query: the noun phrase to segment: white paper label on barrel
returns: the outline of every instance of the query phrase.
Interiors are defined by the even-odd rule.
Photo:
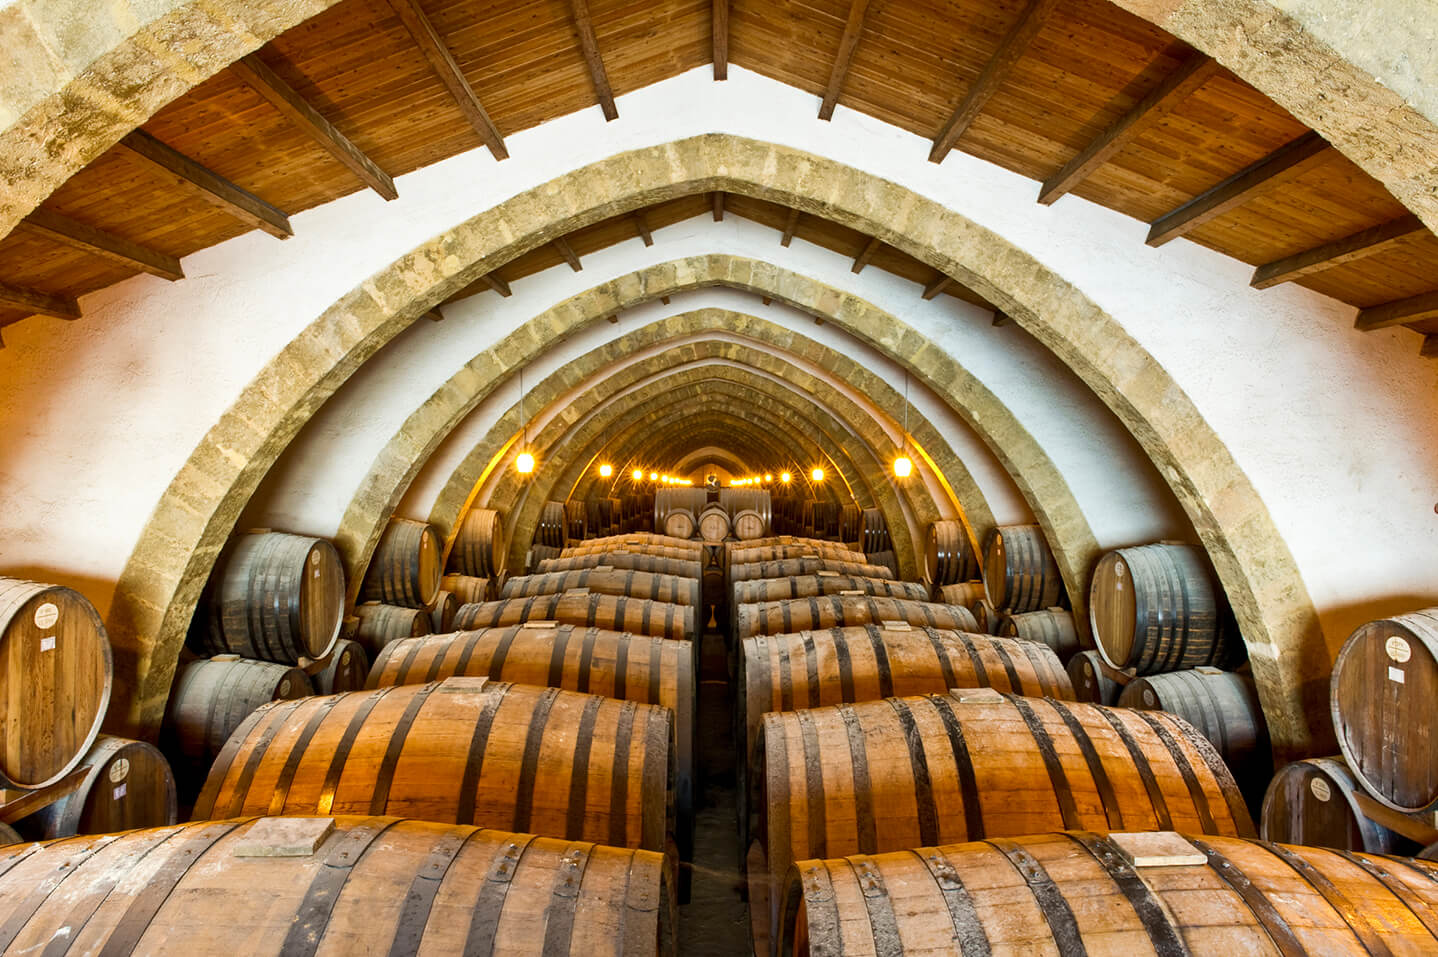
[[[48,602],[39,606],[35,611],[34,620],[36,626],[41,629],[48,629],[54,626],[58,620],[59,612],[57,605]]]
[[[1405,682],[1404,671],[1401,669],[1389,666],[1388,671],[1388,677],[1390,681],[1401,684]]]
[[[125,780],[130,770],[130,763],[128,759],[124,758],[119,758],[111,764],[108,774],[110,781],[117,784]]]
[[[1151,689],[1145,689],[1142,696],[1145,705],[1149,707],[1153,707],[1156,701],[1154,693]]]
[[[1120,578],[1124,577],[1125,573],[1125,565],[1121,562],[1116,562],[1114,566],[1114,571],[1115,577]]]
[[[291,683],[290,679],[286,678],[281,683],[279,687],[279,696],[285,696],[289,694],[291,689]]]
[[[1385,643],[1385,649],[1389,657],[1399,664],[1405,663],[1411,658],[1411,649],[1409,643],[1400,636],[1391,636]]]
[[[127,784],[121,784],[113,789],[113,799],[117,801],[123,799],[127,793]]]
[[[40,642],[40,652],[46,652],[54,650],[56,646],[56,637],[52,635],[42,638]]]
[[[341,656],[339,660],[339,665],[342,667],[346,667],[349,663],[350,653],[346,650]]]
[[[317,551],[315,551],[310,554],[310,558],[309,560],[311,565],[318,565],[320,561],[320,553]]]
[[[1328,802],[1331,797],[1331,790],[1329,785],[1325,780],[1316,777],[1311,779],[1310,784],[1310,789],[1314,797],[1321,802]]]

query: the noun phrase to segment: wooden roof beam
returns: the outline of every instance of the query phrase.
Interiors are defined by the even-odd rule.
[[[573,271],[577,272],[582,271],[582,264],[578,256],[564,238],[559,237],[552,240],[552,244],[568,264]]]
[[[725,195],[723,191],[715,191],[712,195],[712,208],[713,218],[715,222],[723,222],[725,206]]]
[[[1059,0],[1029,0],[969,91],[936,137],[929,158],[931,162],[941,162],[1004,82],[1058,4]]]
[[[1041,187],[1037,202],[1047,205],[1069,192],[1106,162],[1136,136],[1164,118],[1219,70],[1218,64],[1206,55],[1194,52],[1126,114],[1111,125]]]
[[[1420,320],[1438,317],[1438,290],[1359,310],[1354,328],[1365,332]]]
[[[507,159],[509,154],[502,138],[458,65],[416,0],[390,0],[390,4],[414,40],[433,71],[445,86],[458,107],[497,160]]]
[[[795,234],[801,211],[796,208],[791,208],[784,228],[782,232],[781,242],[781,246],[788,248]]]
[[[503,298],[511,297],[512,293],[511,286],[496,273],[490,273],[482,277],[482,281],[492,290],[500,294]]]
[[[941,274],[925,288],[922,295],[923,300],[932,300],[944,292],[953,281],[949,276]]]
[[[858,274],[867,266],[881,245],[880,241],[877,237],[873,237],[868,242],[856,258],[851,268],[851,272]]]
[[[646,218],[642,212],[636,212],[633,217],[634,222],[639,236],[646,247],[652,246],[654,242],[651,230]]]
[[[1420,347],[1420,357],[1425,358],[1438,358],[1438,335],[1425,335],[1422,343]]]
[[[589,70],[600,106],[607,121],[612,121],[618,117],[617,109],[604,65],[600,54],[587,0],[571,0],[571,7],[579,38],[582,53]]]
[[[713,77],[715,81],[727,81],[729,45],[729,0],[712,0],[711,18],[712,22],[712,45]]]
[[[1146,243],[1156,247],[1181,236],[1246,203],[1265,191],[1297,177],[1326,159],[1329,146],[1316,132],[1309,132],[1288,143],[1271,154],[1243,169],[1153,222]]]
[[[818,115],[821,120],[831,120],[861,36],[864,20],[871,0],[851,0],[848,16]]]
[[[1398,241],[1426,231],[1426,226],[1414,215],[1410,214],[1391,221],[1258,267],[1250,283],[1253,288],[1265,289],[1282,283],[1296,280],[1320,271],[1381,253]]]
[[[347,168],[363,183],[388,201],[396,199],[398,195],[393,179],[281,78],[254,53],[231,64],[230,69],[270,103],[296,127],[313,139],[335,159]]]
[[[17,225],[24,229],[70,247],[173,282],[184,277],[180,262],[176,258],[87,225],[49,210],[38,208]]]
[[[277,208],[137,128],[120,140],[119,148],[129,156],[145,161],[149,168],[162,172],[169,180],[253,227],[257,227],[278,238],[285,239],[294,235],[287,216]]]
[[[437,323],[442,322],[445,318],[439,307],[435,307],[425,312],[422,317]]]
[[[0,306],[25,310],[34,315],[41,315],[68,320],[80,319],[81,314],[77,301],[73,298],[0,283]]]

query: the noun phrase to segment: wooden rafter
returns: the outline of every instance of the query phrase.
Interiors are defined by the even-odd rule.
[[[49,210],[38,208],[18,224],[19,228],[84,252],[172,281],[185,278],[178,258],[157,251],[79,222]]]
[[[821,120],[830,121],[842,91],[843,84],[849,70],[862,33],[863,23],[871,0],[851,0],[849,12],[818,115]]]
[[[424,313],[422,317],[430,320],[433,322],[442,322],[445,318],[439,307],[436,307]]]
[[[1009,322],[1009,316],[1001,311],[995,309],[991,322],[992,327],[1001,327],[1005,325]]]
[[[1116,121],[1065,165],[1058,173],[1043,184],[1037,200],[1042,204],[1050,204],[1071,190],[1105,163],[1137,135],[1161,120],[1221,69],[1210,57],[1194,52],[1176,69],[1127,113]]]
[[[881,246],[880,240],[876,237],[870,239],[863,249],[856,258],[850,270],[856,274],[861,273]]]
[[[281,78],[254,53],[231,64],[230,69],[270,103],[294,125],[313,139],[334,158],[347,168],[363,183],[387,200],[395,200],[398,195],[393,179]]]
[[[1438,290],[1410,297],[1359,310],[1354,327],[1361,331],[1369,331],[1419,320],[1438,317]]]
[[[117,146],[121,152],[145,162],[148,168],[162,172],[170,181],[188,190],[240,220],[282,239],[294,235],[287,216],[277,208],[151,136],[142,130],[136,129],[124,137]]]
[[[48,316],[68,320],[78,319],[81,315],[78,304],[74,298],[46,293],[36,290],[0,284],[0,306],[23,310],[31,314]]]
[[[420,7],[417,0],[389,0],[391,5],[436,75],[446,87],[455,103],[496,159],[502,160],[508,158],[508,152],[502,138],[451,53]]]
[[[1329,146],[1317,133],[1309,132],[1284,145],[1274,152],[1236,173],[1153,222],[1146,243],[1156,247],[1181,236],[1250,201],[1261,193],[1299,176],[1316,165],[1327,160]]]
[[[1424,358],[1438,358],[1438,335],[1430,335],[1425,335],[1420,348],[1420,356]]]
[[[564,238],[559,237],[552,240],[552,244],[568,264],[573,271],[577,272],[582,271],[582,264],[578,256]]]
[[[781,246],[788,248],[795,234],[801,212],[796,208],[791,208],[781,237]]]
[[[618,115],[612,92],[599,49],[589,9],[587,0],[571,0],[571,7],[580,42],[581,49],[594,85],[597,98],[607,121],[615,120]]]
[[[643,211],[635,212],[633,217],[637,232],[646,247],[652,246],[654,242],[651,230]]]
[[[513,294],[510,285],[496,273],[490,273],[482,277],[482,281],[492,290],[497,292],[503,297],[508,298]]]
[[[662,304],[667,306],[671,304],[671,300],[669,296],[661,296],[660,300]]]
[[[1409,214],[1388,222],[1258,267],[1251,281],[1251,286],[1262,289],[1298,279],[1323,270],[1381,253],[1395,243],[1426,231],[1424,224],[1414,215]]]
[[[727,80],[729,48],[729,0],[712,0],[712,45],[713,79],[717,81]]]
[[[712,208],[713,218],[715,222],[723,221],[725,208],[725,195],[723,191],[715,191],[712,195]]]
[[[922,296],[923,300],[932,300],[945,291],[953,281],[949,276],[941,274],[924,289]]]
[[[1024,8],[977,79],[936,137],[929,158],[933,162],[941,162],[1004,82],[1058,4],[1059,0],[1028,0]]]

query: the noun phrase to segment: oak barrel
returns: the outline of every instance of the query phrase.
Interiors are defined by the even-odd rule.
[[[447,574],[441,580],[441,587],[455,596],[461,604],[492,600],[495,592],[495,579],[456,574]]]
[[[666,518],[677,509],[687,511],[692,518],[704,509],[708,500],[708,490],[704,488],[683,487],[681,488],[663,488],[656,490],[654,498],[654,526],[657,531],[662,531],[671,536],[677,534],[666,529]],[[679,535],[681,539],[689,536]]]
[[[860,595],[832,595],[818,597],[743,604],[734,607],[735,636],[741,640],[760,634],[782,634],[805,630],[884,622],[906,622],[912,625],[973,632],[977,629],[972,615],[967,608],[928,602]]]
[[[232,653],[248,658],[291,664],[303,657],[322,659],[338,636],[344,614],[345,580],[339,554],[328,540],[284,533],[268,532],[242,535],[212,577],[211,627],[202,633],[196,651],[205,655]]]
[[[652,549],[677,548],[696,558],[703,552],[704,544],[659,533],[645,532],[635,532],[626,534],[594,539],[565,548],[565,556],[615,549],[627,549],[645,551]]]
[[[57,782],[78,765],[98,735],[111,697],[113,674],[111,651],[106,631],[97,612],[87,599],[69,588],[0,577],[0,699],[3,703],[3,731],[0,735],[0,785],[19,788],[38,788]]]
[[[470,508],[460,524],[449,554],[449,564],[452,571],[479,578],[495,578],[505,571],[508,550],[508,543],[501,514],[496,510],[484,508]]]
[[[1364,815],[1355,798],[1363,790],[1342,758],[1335,756],[1296,761],[1284,766],[1273,778],[1263,800],[1260,825],[1262,837],[1270,841],[1384,854],[1407,853],[1412,849],[1408,841]]]
[[[1004,619],[999,629],[999,634],[1043,643],[1052,649],[1061,661],[1066,662],[1081,649],[1071,612],[1061,608],[1051,608],[1045,610],[1013,614]]]
[[[464,602],[453,592],[446,590],[442,590],[436,593],[435,602],[430,612],[431,632],[436,633],[446,633],[452,630],[452,624],[454,616],[458,609]],[[476,601],[487,600],[484,598],[477,598]]]
[[[991,602],[986,597],[977,599],[968,606],[971,614],[974,618],[977,632],[985,634],[996,634],[1002,621],[1002,617]]]
[[[500,593],[499,599],[507,599],[556,594],[576,589],[583,589],[593,593],[624,596],[695,606],[700,604],[700,581],[694,577],[680,577],[601,566],[586,569],[522,576],[509,579]]]
[[[360,598],[404,607],[428,609],[432,606],[439,590],[442,571],[441,542],[435,529],[429,523],[393,517],[381,537],[363,580]]]
[[[546,559],[565,559],[603,553],[628,553],[666,559],[689,561],[699,561],[702,556],[702,544],[696,542],[694,548],[687,547],[688,543],[678,546],[653,543],[631,544],[620,542],[612,542],[599,545],[588,545],[580,547],[568,547],[553,555],[546,555]],[[667,541],[676,541],[666,536]]]
[[[389,642],[400,638],[421,636],[431,633],[432,627],[428,611],[374,603],[369,603],[355,607],[355,614],[360,620],[354,639],[363,647],[368,655],[374,656]]]
[[[728,559],[731,564],[747,564],[759,562],[772,562],[787,559],[814,557],[856,564],[868,564],[866,555],[835,543],[828,543],[809,540],[800,540],[795,542],[769,544],[731,543],[728,549]]]
[[[567,540],[574,541],[584,540],[589,537],[588,510],[584,501],[566,500],[564,503]]]
[[[179,670],[168,704],[166,719],[167,732],[176,747],[167,753],[181,755],[194,765],[204,767],[218,754],[231,734],[258,708],[270,701],[296,699],[310,694],[313,686],[301,669],[273,663],[254,661],[231,655],[191,662]]]
[[[1241,643],[1226,633],[1220,606],[1222,593],[1202,551],[1192,546],[1162,544],[1119,549],[1102,557],[1095,568],[1090,587],[1090,620],[1097,649],[1115,669],[1134,668],[1138,674],[1153,674],[1205,666],[1234,666],[1242,657]]]
[[[673,831],[674,734],[672,714],[665,708],[586,694],[454,676],[443,681],[270,704],[254,713],[232,736],[215,762],[195,807],[194,819],[260,814],[368,813],[455,823],[489,825],[572,840],[602,840],[611,845],[665,851]]]
[[[717,504],[713,504],[706,507],[700,515],[698,521],[698,531],[701,539],[707,542],[721,542],[728,537],[731,529],[730,516],[725,509]]]
[[[944,520],[932,523],[929,527],[926,540],[925,559],[925,574],[928,581],[937,587],[963,582],[975,567],[968,532],[963,522],[955,520]]]
[[[1158,709],[1181,716],[1201,731],[1215,746],[1228,764],[1247,780],[1271,769],[1267,728],[1253,679],[1249,676],[1205,668],[1136,678],[1125,687],[1118,700],[1119,707]]]
[[[1105,671],[1101,656],[1094,650],[1085,650],[1077,653],[1067,662],[1067,670],[1078,700],[1105,705],[1115,705],[1124,686],[1116,681]]]
[[[694,514],[686,508],[671,508],[664,517],[662,528],[667,536],[686,539],[692,537],[696,530],[696,520]]]
[[[699,561],[655,556],[636,552],[602,551],[580,555],[548,559],[538,564],[536,573],[545,574],[589,568],[605,565],[615,568],[699,579],[704,568]],[[471,601],[490,600],[486,598]]]
[[[364,688],[369,672],[369,658],[363,646],[357,641],[341,639],[332,651],[328,664],[311,677],[316,693],[323,695],[341,693]]]
[[[927,589],[917,583],[839,574],[831,572],[820,572],[813,575],[751,580],[736,582],[733,589],[734,604],[739,604],[828,595],[856,593],[925,602],[928,597]]]
[[[1340,749],[1355,777],[1375,798],[1388,807],[1407,812],[1422,812],[1438,806],[1438,637],[1438,607],[1364,624],[1352,634],[1337,656],[1331,678],[1331,707]]]
[[[950,604],[959,604],[967,607],[973,605],[976,601],[987,598],[987,593],[982,581],[965,581],[941,586],[934,591],[934,600]]]
[[[984,578],[990,599],[998,610],[1010,612],[1028,612],[1056,605],[1063,590],[1062,579],[1040,527],[1036,525],[1008,525],[995,528],[989,539],[984,558]]]
[[[786,883],[779,954],[963,954],[1218,955],[1433,954],[1438,947],[1438,868],[1421,863],[1216,836],[1098,834],[1078,831],[943,846],[837,860],[801,862]]]
[[[532,546],[543,546],[563,549],[568,543],[568,531],[566,514],[563,501],[548,501],[542,507],[532,542]]]
[[[732,523],[734,536],[741,541],[753,541],[763,536],[768,528],[765,518],[755,509],[740,509],[734,513]]]
[[[863,552],[870,555],[891,550],[892,545],[887,521],[882,511],[876,508],[866,508],[861,511],[860,526],[860,542]]]
[[[2,847],[25,842],[25,838],[17,832],[14,828],[7,824],[0,823],[0,847]]]
[[[365,816],[212,821],[26,846],[0,858],[0,950],[10,953],[229,955],[354,954],[547,954],[583,957],[674,954],[674,890],[662,854],[482,829]]]
[[[733,563],[732,554],[726,574],[730,583],[762,579],[774,579],[813,575],[823,572],[833,572],[837,574],[880,579],[893,579],[893,572],[886,567],[866,563],[837,560],[820,557],[805,557],[738,563]]]
[[[509,599],[462,606],[455,618],[455,628],[462,630],[498,627],[534,620],[549,620],[676,639],[693,639],[696,634],[696,606],[584,592],[568,592],[561,594]]]
[[[526,555],[526,562],[524,568],[525,573],[531,573],[546,561],[557,558],[563,553],[563,549],[534,543]]]
[[[149,743],[101,734],[83,760],[89,769],[77,789],[29,817],[25,824],[40,839],[51,839],[81,834],[99,834],[173,824],[179,819],[175,779],[168,762],[160,751]]]

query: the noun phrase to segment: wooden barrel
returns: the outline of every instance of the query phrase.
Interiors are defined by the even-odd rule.
[[[454,616],[460,606],[464,603],[455,593],[446,590],[442,590],[436,593],[435,602],[430,612],[431,632],[436,633],[445,633],[451,631]],[[477,600],[487,600],[482,598]]]
[[[741,541],[751,541],[761,538],[768,529],[764,519],[759,512],[752,509],[742,509],[735,512],[733,518],[733,530],[735,537]]]
[[[564,548],[568,543],[568,533],[566,515],[563,502],[555,501],[548,501],[542,507],[532,542],[533,546],[543,546],[555,548]]]
[[[562,549],[544,545],[533,544],[526,556],[525,573],[532,573],[545,561],[557,558],[563,553]]]
[[[1438,806],[1438,722],[1433,701],[1438,691],[1438,607],[1365,624],[1353,633],[1340,651],[1332,672],[1331,707],[1340,749],[1354,775],[1375,798],[1388,807],[1407,812],[1422,812]]]
[[[619,595],[698,607],[701,600],[700,581],[694,577],[680,577],[600,566],[591,568],[510,578],[500,592],[500,600],[561,593],[581,588],[595,594]]]
[[[1080,650],[1080,646],[1072,614],[1063,608],[1052,608],[1039,611],[1014,614],[1004,619],[999,629],[999,634],[1038,642],[1049,646],[1064,663]]]
[[[568,500],[564,502],[565,516],[565,532],[567,541],[579,541],[590,537],[586,504],[582,501]]]
[[[603,545],[566,548],[554,555],[546,555],[550,559],[563,559],[598,554],[628,553],[666,559],[686,561],[699,561],[702,555],[702,544],[695,542],[695,548],[675,546],[652,544],[641,544],[607,543]]]
[[[192,766],[205,767],[220,752],[228,738],[256,709],[271,701],[295,699],[311,694],[312,686],[304,672],[296,668],[273,663],[254,661],[230,655],[188,663],[178,672],[168,704],[166,719],[167,736],[175,746],[166,750],[171,756],[182,755]]]
[[[1242,769],[1256,764],[1270,767],[1269,744],[1266,725],[1253,678],[1208,667],[1193,670],[1136,678],[1125,687],[1117,703],[1122,707],[1157,709],[1179,715],[1196,727],[1212,742],[1231,767]]]
[[[838,544],[808,541],[790,543],[729,545],[729,557],[730,564],[745,564],[771,562],[796,558],[816,557],[855,564],[867,564],[867,558],[863,553],[855,552]]]
[[[354,639],[363,647],[369,656],[374,656],[389,642],[400,638],[421,636],[431,633],[431,625],[429,613],[420,609],[403,608],[375,603],[355,607],[355,614],[360,620]]]
[[[891,539],[886,519],[882,511],[876,508],[862,509],[860,523],[860,541],[863,552],[870,555],[880,552],[891,550]]]
[[[1220,612],[1221,592],[1202,552],[1195,547],[1180,545],[1151,545],[1117,550],[1104,555],[1095,567],[1090,588],[1090,619],[1096,646],[1107,662],[1119,669],[1132,668],[1139,674],[1153,674],[1211,665],[1217,667],[1232,666],[1242,659],[1241,642],[1226,633]]]
[[[17,832],[14,828],[7,824],[0,823],[0,847],[8,846],[24,842],[25,838]]]
[[[503,573],[507,563],[508,545],[502,517],[496,510],[484,508],[471,508],[465,514],[450,552],[449,563],[451,571],[478,578],[495,578]]]
[[[370,600],[398,606],[427,609],[432,607],[439,589],[442,570],[441,545],[438,534],[429,523],[393,517],[381,538],[367,569],[360,595],[362,600]]]
[[[984,559],[984,578],[990,598],[997,609],[1008,612],[1025,612],[1038,610],[1056,605],[1063,590],[1061,575],[1038,525],[997,526],[990,538]]]
[[[688,511],[692,517],[704,509],[708,500],[708,490],[704,488],[682,487],[684,488],[664,488],[656,490],[654,498],[654,526],[657,531],[664,530],[667,516],[676,510]],[[665,532],[672,536],[673,532]],[[683,538],[688,536],[677,536]]]
[[[455,628],[463,630],[500,627],[535,620],[549,620],[676,639],[693,639],[696,635],[696,606],[584,592],[569,593],[510,599],[462,606],[456,615]]]
[[[195,954],[479,954],[540,953],[580,957],[674,954],[674,891],[671,874],[660,854],[466,827],[355,816],[211,821],[31,846],[5,860],[0,885],[0,950],[11,953]]]
[[[848,503],[841,506],[839,524],[839,542],[856,542],[860,539],[862,524],[862,511],[855,503]]]
[[[989,839],[1057,830],[1127,831],[1180,830],[1189,834],[1255,835],[1242,795],[1219,755],[1197,730],[1173,715],[1001,694],[991,688],[964,692],[832,706],[764,716],[755,752],[760,760],[750,784],[751,833],[749,898],[758,954],[768,953],[768,932],[777,919],[773,895],[795,861],[926,847],[983,837]]]
[[[98,735],[111,697],[113,670],[110,645],[101,618],[87,599],[69,588],[0,577],[0,680],[5,688],[0,756],[0,785],[19,788],[38,788],[57,782],[78,765]]]
[[[451,593],[456,597],[461,605],[471,603],[492,600],[495,593],[495,579],[455,574],[446,574],[441,581],[442,589]]]
[[[977,629],[973,617],[967,608],[927,602],[864,595],[832,595],[818,597],[736,605],[734,613],[735,635],[740,640],[762,634],[783,634],[806,630],[899,621],[913,625],[972,632]]]
[[[932,523],[928,530],[925,553],[925,572],[927,580],[937,587],[963,582],[969,575],[974,566],[968,532],[962,521],[945,520]]]
[[[1235,838],[1074,832],[961,844],[842,860],[802,861],[785,886],[778,953],[786,957],[802,954],[959,954],[1073,954],[1256,955],[1421,954],[1438,952],[1438,869],[1422,863],[1342,854],[1323,849],[1275,845]]]
[[[328,664],[311,677],[316,693],[323,695],[336,694],[364,688],[369,672],[369,659],[363,646],[357,641],[341,639],[333,650]]]
[[[662,527],[666,535],[678,538],[690,538],[694,535],[696,528],[696,520],[693,513],[683,508],[671,508],[665,516]]]
[[[720,488],[718,500],[732,518],[736,520],[741,512],[751,512],[758,517],[760,527],[766,530],[759,534],[766,534],[774,520],[774,507],[770,492],[764,489],[746,488]]]
[[[727,538],[730,532],[730,516],[720,505],[714,504],[706,507],[700,515],[698,522],[698,530],[700,538],[707,542],[721,542]]]
[[[1288,844],[1298,844],[1382,854],[1409,853],[1411,843],[1367,817],[1356,802],[1361,787],[1342,758],[1335,756],[1295,761],[1285,766],[1273,777],[1263,800],[1260,825],[1263,839]]]
[[[818,557],[805,557],[743,563],[733,563],[732,553],[726,576],[731,583],[743,581],[813,575],[826,571],[865,578],[892,579],[893,575],[890,569],[861,562],[850,562]]]
[[[934,600],[949,604],[959,604],[967,607],[972,605],[979,600],[987,598],[987,593],[982,581],[965,581],[941,586],[934,591]]]
[[[175,779],[168,762],[160,751],[149,743],[101,734],[84,758],[88,771],[77,789],[29,817],[25,827],[39,839],[46,840],[81,834],[101,834],[174,824],[179,819]]]
[[[568,557],[549,559],[541,563],[536,570],[538,574],[545,574],[604,566],[622,569],[692,578],[699,578],[704,570],[702,564],[696,560],[660,557],[634,552],[603,551]],[[486,598],[472,601],[490,600]]]
[[[1123,687],[1105,671],[1101,656],[1095,650],[1084,650],[1077,653],[1068,661],[1067,670],[1078,700],[1086,702],[1111,706],[1116,704]]]
[[[628,549],[646,551],[655,548],[678,548],[688,553],[692,557],[696,557],[702,553],[704,547],[703,543],[651,532],[634,532],[626,534],[606,537],[575,544],[565,549],[565,556],[586,554],[592,552],[616,549]]]
[[[210,629],[201,631],[199,654],[233,653],[249,658],[293,665],[302,657],[322,659],[338,636],[344,614],[345,584],[343,568],[337,550],[328,540],[268,531],[240,536],[232,551],[212,576]]]
[[[992,602],[985,598],[979,598],[969,606],[970,612],[974,618],[977,632],[985,634],[994,634],[998,631],[1002,618],[995,608]]]
[[[455,676],[438,682],[272,704],[258,710],[235,732],[213,766],[194,810],[194,819],[261,814],[369,813],[434,821],[499,826],[526,833],[665,851],[673,831],[674,734],[672,714],[665,708],[568,691]]]
[[[813,575],[766,579],[759,579],[736,582],[733,588],[733,600],[736,605],[740,604],[829,595],[858,594],[897,598],[915,601],[927,601],[927,589],[917,583],[839,574],[830,572],[821,572]]]

